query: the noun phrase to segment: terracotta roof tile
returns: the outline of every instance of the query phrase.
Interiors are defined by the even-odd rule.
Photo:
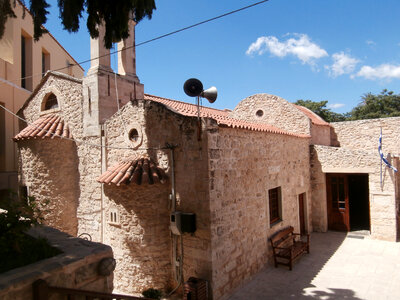
[[[217,121],[217,124],[221,126],[233,128],[238,128],[256,131],[260,131],[293,136],[300,137],[310,137],[307,135],[292,133],[282,130],[274,126],[264,123],[249,122],[249,121],[238,119],[233,118],[229,116],[230,111],[226,110],[220,110],[202,106],[200,108],[200,116],[203,117],[211,118]],[[154,101],[165,105],[174,111],[180,114],[187,116],[197,117],[197,106],[193,104],[183,102],[169,99],[147,94],[145,94],[143,99]]]
[[[150,159],[146,157],[139,158],[135,157],[134,158],[130,158],[119,163],[110,168],[99,177],[98,176],[97,181],[101,183],[115,184],[119,187],[122,183],[127,184],[133,182],[138,185],[141,185],[142,183],[146,183],[151,185],[157,183],[165,183],[167,178],[165,172],[161,168],[157,167],[155,163]]]
[[[29,139],[44,138],[56,138],[54,137],[62,138],[66,138],[71,139],[72,137],[68,125],[65,124],[61,117],[54,114],[50,114],[42,117],[30,124],[16,135],[13,139],[17,141]]]
[[[316,125],[327,126],[331,126],[331,125],[316,114],[307,108],[299,105],[293,104],[294,106],[302,112],[310,119],[312,123]]]

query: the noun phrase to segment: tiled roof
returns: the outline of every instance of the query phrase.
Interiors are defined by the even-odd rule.
[[[210,118],[216,120],[218,125],[233,128],[237,128],[250,130],[257,131],[261,131],[279,134],[288,135],[299,137],[310,137],[307,135],[292,133],[282,130],[274,126],[264,123],[249,122],[249,121],[233,118],[229,116],[229,111],[225,110],[220,110],[202,106],[200,108],[200,116]],[[145,94],[143,99],[154,101],[165,105],[174,111],[182,115],[188,116],[197,117],[197,106],[193,104],[183,102],[169,99],[147,94]]]
[[[60,118],[62,117],[52,114],[41,117],[30,124],[25,128],[21,131],[14,137],[14,141],[18,141],[27,139],[46,138],[53,138],[57,137],[62,138],[72,138],[68,125],[64,124],[64,121]]]
[[[110,168],[100,176],[97,180],[99,183],[115,184],[119,186],[123,183],[128,184],[132,182],[140,186],[143,182],[151,185],[157,183],[165,183],[167,177],[166,177],[165,173],[161,168],[157,167],[153,161],[146,157],[139,158],[135,157],[136,158],[130,158],[119,163]]]
[[[331,125],[316,114],[307,108],[299,105],[293,104],[294,106],[302,112],[310,119],[313,124],[318,125],[325,126],[329,126]]]

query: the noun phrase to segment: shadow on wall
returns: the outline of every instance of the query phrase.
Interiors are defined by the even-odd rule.
[[[115,237],[111,242],[117,261],[117,269],[116,276],[117,288],[120,289],[119,284],[129,289],[123,292],[135,292],[140,293],[147,288],[155,288],[170,289],[172,279],[170,273],[171,268],[170,259],[171,247],[170,243],[168,197],[169,193],[168,184],[139,185],[132,182],[128,185],[115,186],[114,184],[104,186],[105,195],[110,201],[106,208],[106,235]],[[114,207],[118,207],[119,217],[118,224],[110,224],[110,210]]]
[[[18,146],[24,154],[20,156],[22,160],[23,176],[23,183],[28,186],[30,196],[34,196],[40,205],[49,202],[43,208],[43,215],[46,225],[54,227],[76,237],[78,224],[77,215],[78,200],[80,196],[80,192],[77,148],[75,142],[58,139],[44,139],[21,141]]]
[[[175,169],[175,178],[177,201],[176,210],[196,214],[196,232],[192,234],[186,233],[182,235],[184,248],[183,280],[186,281],[190,277],[206,279],[211,283],[212,278],[211,257],[211,251],[210,208],[208,196],[209,181],[208,176],[208,165],[207,136],[206,131],[202,132],[201,140],[198,140],[198,121],[196,117],[187,117],[170,111],[161,104],[154,102],[145,102],[145,134],[147,138],[147,148],[165,147],[166,143],[177,146],[174,151]],[[171,192],[171,182],[172,178],[171,169],[171,149],[159,151],[149,151],[149,155],[159,166],[164,168],[168,165],[167,173],[169,178],[166,184],[168,191],[168,196]],[[212,294],[212,286],[209,286],[209,293]],[[180,253],[180,242],[178,242],[178,253]],[[177,283],[174,279],[173,284],[175,288]],[[172,246],[167,250],[171,253]],[[169,271],[172,276],[172,266]],[[169,218],[169,209],[166,213]],[[166,228],[169,232],[169,223]],[[168,198],[164,199],[169,202]]]
[[[280,266],[276,268],[269,266],[254,276],[250,282],[236,290],[236,292],[228,299],[235,300],[244,299],[248,300],[265,299],[277,299],[281,300],[288,299],[351,299],[355,300],[360,298],[356,297],[355,291],[350,289],[328,288],[318,286],[318,282],[315,281],[325,265],[338,249],[346,237],[346,233],[332,232],[326,233],[315,233],[311,235],[310,246],[310,254],[305,254],[295,263],[292,272],[286,267]],[[341,278],[329,278],[329,281],[333,283]],[[325,282],[328,278],[324,278]]]

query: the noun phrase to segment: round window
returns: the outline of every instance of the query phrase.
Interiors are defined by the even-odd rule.
[[[139,139],[139,134],[137,130],[138,129],[131,129],[129,133],[129,139],[133,142],[137,142]]]
[[[263,110],[257,110],[256,113],[257,118],[258,117],[262,117],[264,113]]]

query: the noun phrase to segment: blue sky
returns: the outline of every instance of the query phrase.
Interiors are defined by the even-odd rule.
[[[194,99],[185,95],[182,88],[186,79],[193,77],[200,79],[205,87],[216,86],[219,94],[216,102],[207,106],[232,109],[245,97],[258,93],[274,94],[293,102],[299,99],[310,99],[315,101],[328,100],[328,104],[336,112],[346,112],[359,103],[362,95],[369,92],[380,93],[384,87],[399,94],[400,72],[400,17],[400,0],[271,0],[265,3],[249,9],[154,42],[137,47],[137,73],[147,93],[193,103]],[[166,1],[156,0],[157,9],[150,20],[144,20],[136,26],[136,44],[155,37],[256,2],[247,0],[170,0]],[[89,38],[84,19],[81,24],[81,30],[76,35],[62,31],[55,0],[46,26],[50,31],[78,62],[89,58]],[[84,63],[83,67],[86,71],[90,65]]]

